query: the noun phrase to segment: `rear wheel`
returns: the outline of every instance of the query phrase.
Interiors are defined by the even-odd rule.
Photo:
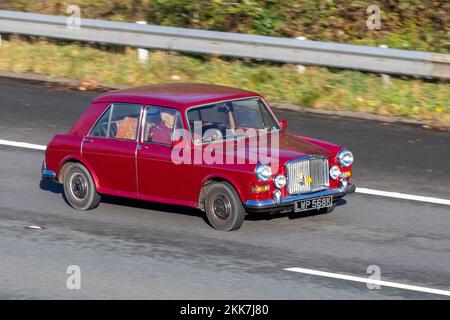
[[[101,197],[96,191],[95,185],[91,175],[84,165],[78,163],[74,163],[67,165],[69,166],[64,172],[64,178],[63,183],[65,196],[68,203],[74,208],[78,210],[89,210],[97,207],[101,199]]]
[[[205,209],[209,222],[215,229],[223,231],[231,231],[239,229],[243,223],[245,216],[245,210],[236,192],[232,186],[225,182],[217,182],[208,187],[208,188],[205,200]]]

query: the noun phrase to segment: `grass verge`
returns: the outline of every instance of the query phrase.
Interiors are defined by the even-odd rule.
[[[379,115],[400,117],[431,122],[440,127],[450,127],[450,83],[429,82],[416,79],[392,78],[389,87],[384,87],[379,75],[343,70],[331,70],[324,68],[308,67],[304,73],[300,73],[296,65],[256,62],[205,56],[194,56],[168,52],[152,51],[148,63],[140,63],[137,59],[136,49],[126,48],[119,52],[97,49],[86,45],[76,44],[55,44],[42,40],[31,42],[14,39],[2,42],[0,49],[0,70],[19,73],[28,72],[58,77],[72,78],[95,84],[108,83],[134,85],[168,82],[198,82],[220,84],[244,88],[262,93],[269,101],[287,103],[312,108],[330,110],[347,110],[371,113]]]

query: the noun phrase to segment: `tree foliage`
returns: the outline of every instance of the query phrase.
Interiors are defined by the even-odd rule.
[[[66,7],[70,4],[76,4],[81,7],[82,17],[109,19],[121,21],[147,20],[151,24],[255,34],[288,37],[304,36],[309,39],[316,40],[373,45],[386,44],[395,48],[446,52],[450,52],[450,25],[449,20],[450,2],[446,0],[440,1],[396,0],[361,1],[335,0],[234,0],[80,0],[76,1],[60,0],[49,1],[37,0],[0,0],[0,8],[54,14],[65,14]],[[381,31],[370,31],[366,26],[366,21],[369,15],[366,11],[368,5],[376,3],[381,9]]]

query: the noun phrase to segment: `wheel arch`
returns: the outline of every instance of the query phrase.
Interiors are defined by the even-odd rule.
[[[204,211],[204,206],[207,190],[210,185],[217,182],[225,182],[229,184],[236,192],[241,202],[243,201],[243,200],[240,188],[236,187],[238,186],[237,182],[233,179],[229,177],[223,175],[219,175],[215,174],[216,175],[210,175],[205,177],[202,181],[198,197],[197,207],[201,210]]]
[[[88,170],[92,177],[93,178],[96,189],[98,190],[100,186],[99,183],[98,179],[95,173],[91,167],[80,157],[75,155],[70,155],[66,157],[60,162],[59,169],[57,177],[57,181],[62,184],[64,175],[69,163],[79,163],[83,165]]]

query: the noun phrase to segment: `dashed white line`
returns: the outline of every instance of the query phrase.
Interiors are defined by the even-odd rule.
[[[3,145],[17,147],[31,149],[41,150],[45,150],[46,148],[46,146],[42,145],[20,142],[5,140],[0,139],[0,144]]]
[[[321,271],[309,269],[294,267],[296,268],[287,268],[283,270],[294,272],[318,276],[350,281],[383,286],[396,288],[401,289],[414,291],[439,295],[450,296],[450,291],[430,288],[412,285],[403,284],[394,282],[372,279],[341,274]]]
[[[357,187],[355,192],[359,193],[373,195],[388,197],[400,199],[409,200],[439,204],[446,205],[450,205],[450,200],[432,197],[428,197],[416,195],[407,194],[396,192],[391,192]],[[39,150],[46,150],[46,146],[42,145],[13,141],[0,139],[0,145],[3,145],[16,147],[32,149]]]
[[[390,192],[365,188],[361,188],[357,187],[356,192],[364,194],[374,195],[394,198],[401,199],[418,201],[425,202],[440,204],[445,205],[450,205],[450,200],[432,197],[428,197],[415,195],[407,194],[396,192]]]

